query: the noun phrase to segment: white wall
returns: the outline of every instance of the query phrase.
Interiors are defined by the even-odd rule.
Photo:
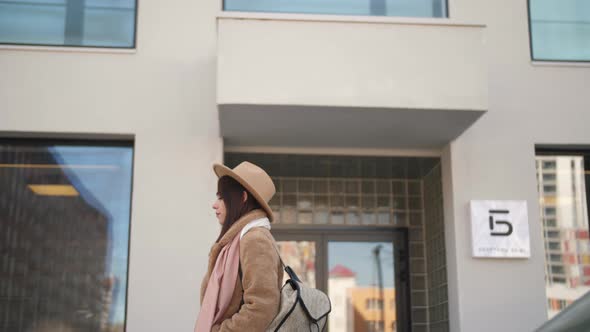
[[[526,1],[499,0],[494,1],[450,0],[451,15],[459,19],[468,18],[487,25],[486,35],[488,52],[490,110],[468,130],[445,149],[443,169],[444,173],[447,253],[449,269],[449,290],[451,331],[530,331],[542,324],[547,318],[544,275],[544,253],[535,174],[535,144],[577,144],[590,145],[590,132],[587,127],[590,120],[590,66],[532,65],[530,61]],[[532,258],[525,260],[506,260],[474,259],[470,257],[469,217],[467,206],[470,199],[524,199],[528,200]]]
[[[131,241],[127,331],[192,331],[198,310],[198,289],[205,270],[209,247],[219,229],[210,206],[215,196],[216,182],[210,164],[222,159],[222,144],[219,134],[215,96],[215,14],[219,4],[215,1],[208,2],[173,0],[163,3],[156,1],[140,1],[139,15],[138,48],[136,54],[117,54],[41,51],[20,51],[0,50],[0,131],[103,133],[123,133],[136,135]]]

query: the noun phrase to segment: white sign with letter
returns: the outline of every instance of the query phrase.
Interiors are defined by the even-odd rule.
[[[472,245],[472,257],[500,258],[526,258],[530,257],[530,240],[527,205],[526,201],[501,201],[479,200],[470,201],[471,219]]]

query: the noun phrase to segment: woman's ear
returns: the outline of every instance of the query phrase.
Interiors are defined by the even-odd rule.
[[[248,197],[248,193],[245,191],[243,191],[242,200],[243,202],[247,202],[246,201]]]

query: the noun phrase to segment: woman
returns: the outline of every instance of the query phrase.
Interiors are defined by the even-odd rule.
[[[218,220],[221,225],[221,231],[209,254],[208,270],[201,285],[201,306],[194,332],[225,331],[264,331],[278,313],[283,272],[275,246],[275,242],[269,230],[273,217],[272,211],[268,203],[275,193],[275,187],[271,179],[263,169],[249,162],[244,162],[232,169],[216,163],[213,168],[219,179],[217,199],[213,205]]]

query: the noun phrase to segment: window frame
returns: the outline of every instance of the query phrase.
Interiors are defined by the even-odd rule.
[[[5,48],[15,48],[22,47],[26,48],[31,47],[43,49],[54,50],[60,50],[58,49],[67,50],[109,50],[132,51],[136,50],[137,46],[138,22],[139,0],[134,0],[135,7],[134,14],[134,18],[133,37],[131,46],[126,47],[120,46],[107,46],[85,45],[50,44],[21,43],[9,43],[0,41],[0,49]]]
[[[450,6],[451,0],[444,0],[445,4],[445,9],[443,13],[444,15],[440,17],[432,17],[410,16],[403,16],[397,15],[393,16],[381,15],[357,15],[351,14],[347,15],[339,14],[308,13],[292,12],[282,12],[266,10],[267,11],[244,11],[226,10],[226,0],[221,0],[221,12],[236,12],[259,13],[271,14],[290,15],[321,15],[328,16],[351,17],[384,17],[397,18],[401,17],[405,18],[428,19],[450,19]]]
[[[586,146],[535,146],[535,156],[553,156],[557,155],[570,156],[579,156],[583,157],[584,172],[590,172],[590,147]],[[589,210],[590,211],[590,173],[585,173],[584,177],[586,193],[586,203]],[[587,221],[590,230],[590,213]]]
[[[530,60],[534,62],[545,63],[565,64],[569,63],[574,64],[590,64],[590,59],[586,60],[559,59],[539,59],[535,58],[533,50],[532,24],[531,9],[531,1],[535,0],[527,0],[527,20],[528,26],[529,42],[529,46]]]
[[[130,276],[131,246],[133,227],[133,205],[136,157],[136,142],[134,134],[72,134],[41,132],[31,132],[27,133],[19,132],[0,132],[0,144],[4,144],[16,146],[28,146],[33,145],[45,147],[60,145],[65,145],[75,147],[79,146],[100,147],[118,147],[131,148],[131,167],[129,199],[129,218],[128,223],[129,227],[127,243],[127,254],[125,288],[124,293],[125,301],[124,312],[123,331],[127,330],[129,319],[130,293]]]

